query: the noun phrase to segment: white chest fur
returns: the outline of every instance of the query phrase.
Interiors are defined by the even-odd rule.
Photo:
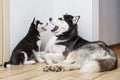
[[[55,45],[51,46],[52,51],[56,53],[63,53],[65,50],[65,46],[61,45],[59,45],[53,44]]]
[[[45,50],[46,52],[55,53],[61,53],[65,51],[65,46],[61,45],[56,45],[57,41],[58,43],[57,36],[56,38],[55,36],[51,38],[48,43]]]
[[[40,51],[40,49],[42,41],[40,38],[41,37],[37,37],[41,40],[38,40],[36,44],[37,44],[38,48],[38,51]]]
[[[41,56],[40,51],[42,40],[39,38],[41,37],[37,37],[41,40],[38,40],[36,43],[38,47],[38,51],[33,50],[33,52],[37,61],[39,62],[43,62],[45,61],[41,58],[42,54]]]

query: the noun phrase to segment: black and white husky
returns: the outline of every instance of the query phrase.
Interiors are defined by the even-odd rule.
[[[51,23],[54,27],[51,31],[51,32],[56,36],[52,38],[48,43],[45,51],[46,51],[47,54],[45,56],[46,63],[49,64],[42,69],[45,71],[56,71],[54,72],[64,71],[80,69],[81,72],[99,72],[112,70],[117,68],[117,61],[118,61],[116,56],[114,52],[103,42],[102,41],[90,42],[82,38],[78,35],[77,27],[77,23],[80,17],[81,16],[63,15],[64,16],[56,19],[49,18],[51,19],[49,19]]]
[[[37,60],[37,62],[41,62],[45,61],[41,58],[40,49],[41,45],[40,32],[46,31],[45,26],[46,28],[47,24],[48,23],[44,24],[38,20],[34,20],[36,19],[34,18],[33,22],[32,22],[28,32],[27,34],[19,43],[15,48],[12,53],[12,55],[9,61],[10,62],[5,62],[4,65],[5,68],[7,68],[11,67],[11,65],[27,64],[34,64]]]

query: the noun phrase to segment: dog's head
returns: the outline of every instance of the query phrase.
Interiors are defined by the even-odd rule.
[[[46,27],[48,24],[49,23],[45,23],[45,24],[41,22],[38,20],[37,20],[34,18],[31,25],[30,29],[35,30],[39,31],[37,32],[42,32],[47,31]]]
[[[58,36],[65,33],[70,34],[76,31],[77,31],[77,23],[80,18],[80,16],[78,16],[66,15],[68,14],[64,15],[61,17],[54,19],[53,18],[49,18],[50,23],[52,24],[54,28],[51,30],[52,34],[53,32],[55,36]]]

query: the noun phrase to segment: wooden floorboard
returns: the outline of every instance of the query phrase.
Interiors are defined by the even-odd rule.
[[[117,56],[118,57],[120,58],[120,44],[115,44],[117,45],[111,45],[110,48],[113,49]]]
[[[117,69],[112,71],[103,72],[93,73],[81,73],[79,72],[81,71],[77,70],[62,72],[43,72],[42,68],[43,70],[43,67],[47,64],[43,63],[37,63],[33,65],[21,65],[13,66],[9,69],[6,69],[1,66],[0,69],[0,80],[120,80],[120,61],[119,59],[118,64],[119,64]],[[111,48],[115,51],[118,57],[120,58],[120,46],[112,46]]]
[[[47,64],[43,63],[39,63],[32,65],[23,65],[13,66],[9,69],[6,69],[2,67],[0,67],[0,80],[120,80],[120,62],[117,64],[119,64],[117,69],[112,71],[103,72],[93,73],[81,73],[79,72],[81,71],[77,70],[62,72],[43,72],[42,68],[43,70],[43,67]]]

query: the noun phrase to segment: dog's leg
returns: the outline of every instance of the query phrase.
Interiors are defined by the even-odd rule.
[[[24,55],[24,63],[22,64],[32,64],[36,63],[35,60],[29,60],[28,62],[28,57],[26,53],[24,52],[23,51]]]
[[[52,64],[44,67],[43,70],[46,71],[56,71],[57,72],[62,71],[75,70],[80,69],[81,65],[81,62],[80,57],[78,53],[77,54],[75,50],[74,52],[71,52],[63,62],[60,62],[56,64]]]
[[[49,43],[48,45],[48,42],[45,48],[44,52],[47,53],[49,52],[48,47]]]
[[[48,65],[43,68],[43,71],[48,72],[48,71],[52,71],[56,72],[65,71],[76,70],[80,69],[81,65],[80,67],[80,64],[73,64],[67,65],[63,64],[65,65],[61,64],[51,64],[53,65]]]
[[[76,52],[78,51],[74,51],[70,53],[69,54],[63,62],[59,63],[60,64],[67,64],[70,65],[68,64],[80,63],[81,59],[80,61],[80,57],[78,53]]]
[[[37,61],[41,63],[44,62],[45,62],[45,60],[41,58],[37,58]]]
[[[45,62],[45,60],[41,58],[40,52],[37,52],[33,50],[33,52],[37,61],[40,62]]]
[[[50,65],[53,64],[61,62],[64,60],[64,55],[63,57],[62,53],[48,53],[45,55],[45,59],[46,63]]]

